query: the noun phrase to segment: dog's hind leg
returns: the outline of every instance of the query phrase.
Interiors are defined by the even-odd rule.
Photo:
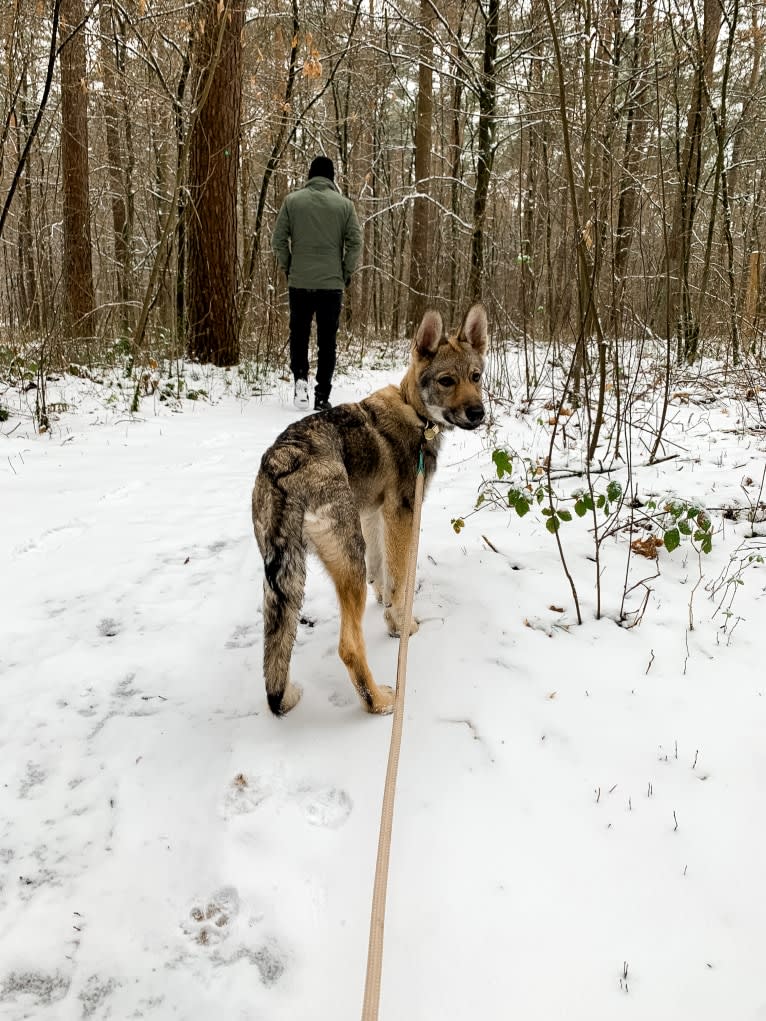
[[[340,624],[339,655],[347,669],[352,682],[365,709],[371,713],[387,714],[393,710],[394,692],[389,686],[377,686],[374,680],[367,659],[363,630],[363,617],[366,600],[365,544],[358,515],[350,492],[335,496],[331,505],[319,509],[315,515],[307,515],[305,523],[306,532],[335,585],[340,607]]]

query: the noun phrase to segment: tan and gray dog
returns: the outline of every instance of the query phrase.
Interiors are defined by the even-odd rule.
[[[443,428],[476,429],[485,416],[481,395],[481,379],[487,340],[487,317],[482,305],[474,305],[468,312],[458,333],[446,336],[439,313],[427,311],[418,329],[412,348],[410,364],[400,386],[388,385],[360,402],[341,405],[291,424],[264,454],[251,498],[255,534],[264,563],[264,671],[268,704],[275,715],[284,715],[297,704],[302,690],[290,680],[290,662],[304,593],[307,551],[316,553],[334,581],[340,607],[339,654],[367,712],[386,714],[393,710],[393,689],[375,684],[368,664],[362,625],[368,578],[379,602],[383,602],[389,633],[397,635],[402,624],[405,580],[419,452],[423,446],[426,485],[434,473]]]

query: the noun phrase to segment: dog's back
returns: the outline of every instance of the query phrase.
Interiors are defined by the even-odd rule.
[[[486,317],[479,305],[474,330],[466,337],[448,338],[454,348],[435,354],[446,342],[437,313],[427,313],[416,338],[411,365],[400,387],[388,386],[357,403],[342,405],[291,424],[263,456],[253,492],[252,507],[255,534],[264,563],[264,670],[269,708],[281,716],[297,703],[301,691],[290,681],[289,668],[305,586],[307,551],[315,551],[334,580],[341,611],[340,655],[368,712],[390,712],[393,699],[391,688],[376,686],[367,663],[362,627],[368,572],[379,600],[386,604],[386,619],[392,634],[401,626],[404,564],[410,539],[411,514],[419,452],[423,450],[427,482],[435,469],[440,436],[424,441],[425,428],[439,418],[444,426],[476,427],[483,417],[478,384],[486,334]],[[447,372],[454,376],[449,387],[437,381],[448,379]],[[437,365],[436,380],[427,374]],[[472,308],[462,329],[471,323]],[[439,389],[450,390],[446,400]]]

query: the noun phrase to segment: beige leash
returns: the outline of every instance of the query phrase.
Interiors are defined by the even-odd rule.
[[[409,627],[402,627],[400,634],[393,721],[383,799],[371,913],[367,966],[362,1016],[362,1021],[377,1021],[379,1012],[386,897],[394,803],[403,721]],[[421,448],[416,479],[412,529],[407,568],[403,622],[410,622],[412,618],[419,534],[424,487],[424,456]],[[425,440],[433,439],[438,431],[438,425],[425,430]]]

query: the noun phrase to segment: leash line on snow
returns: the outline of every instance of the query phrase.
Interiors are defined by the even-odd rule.
[[[362,1014],[362,1021],[377,1021],[379,1012],[387,884],[395,793],[402,734],[408,646],[412,616],[421,512],[424,489],[424,453],[422,445],[419,454],[413,511],[412,531],[407,564],[403,618],[401,623],[392,729],[383,798],[371,913],[366,976]],[[424,435],[424,440],[434,438],[439,427],[429,426]]]

